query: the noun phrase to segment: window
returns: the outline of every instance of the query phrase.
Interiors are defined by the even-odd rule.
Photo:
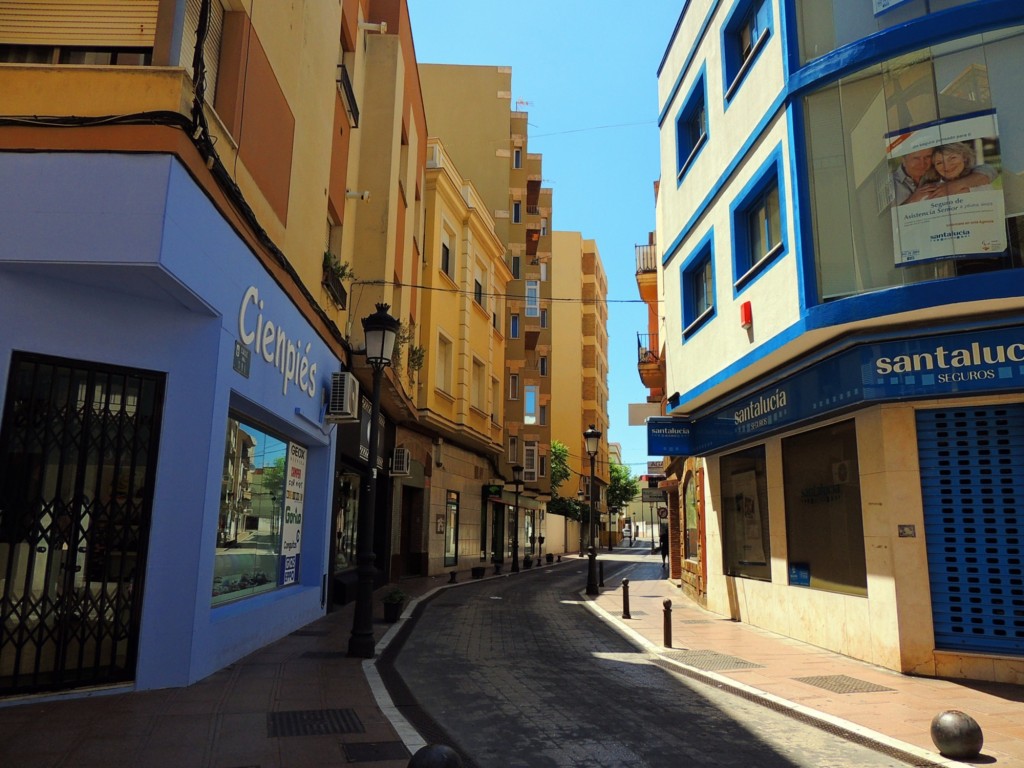
[[[509,379],[509,400],[519,400],[519,374],[510,374]]]
[[[511,268],[512,274],[514,279],[521,279],[521,257],[517,255],[513,255],[511,261]]]
[[[540,232],[541,236],[546,236],[548,233],[548,219],[545,217],[541,217],[541,227]]]
[[[478,267],[474,279],[474,299],[479,306],[484,306],[484,292],[483,277]]]
[[[539,477],[547,477],[547,457],[542,454],[539,458]]]
[[[521,148],[516,147],[513,151],[513,166],[516,170],[522,168],[522,152]]]
[[[508,439],[507,462],[511,464],[517,464],[519,460],[518,437],[514,436],[509,436]]]
[[[539,424],[543,426],[543,425],[547,425],[547,405],[540,405],[538,413]]]
[[[499,418],[498,410],[501,405],[501,397],[500,380],[495,377],[491,377],[491,401],[493,410],[490,415],[491,422],[495,424],[499,423]]]
[[[473,362],[472,379],[471,406],[479,410],[484,411],[486,407],[486,370],[484,364],[480,361],[474,358]]]
[[[687,479],[683,495],[684,503],[684,524],[685,528],[684,543],[684,556],[690,560],[697,560],[699,556],[698,504],[697,497],[697,475],[691,474]]]
[[[770,560],[769,518],[765,450],[761,445],[721,457],[720,465],[723,530],[723,564],[726,575],[771,581]]]
[[[444,563],[445,567],[457,565],[458,557],[457,547],[458,543],[459,503],[460,497],[458,492],[448,490],[446,494],[446,515],[444,535]]]
[[[754,61],[763,48],[771,32],[771,0],[738,0],[722,28],[721,50],[723,51],[724,81],[727,85],[726,100],[732,99]]]
[[[523,465],[524,469],[523,478],[525,482],[536,482],[538,477],[538,443],[535,441],[527,441],[524,445],[524,450]]]
[[[682,321],[684,338],[693,333],[705,324],[714,314],[715,303],[713,232],[709,232],[693,254],[683,264],[681,268],[680,288],[682,301]]]
[[[435,385],[437,389],[450,394],[452,393],[452,378],[453,346],[451,341],[443,336],[438,335],[438,352],[436,364],[435,379]]]
[[[850,420],[781,440],[782,450],[787,544],[791,584],[829,591],[863,596],[867,594],[866,565],[855,422]]]
[[[510,329],[509,336],[513,339],[518,339],[520,336],[520,315],[516,313],[510,314]]]
[[[548,311],[545,307],[540,310],[540,328],[548,328]]]
[[[216,605],[276,589],[292,582],[285,581],[281,567],[282,555],[298,555],[294,542],[300,540],[300,525],[291,521],[291,507],[293,500],[301,503],[305,490],[304,481],[307,448],[289,442],[258,427],[239,416],[231,415],[228,422],[224,453],[224,469],[225,485],[222,494],[215,554],[211,605]],[[282,551],[282,541],[288,542],[289,551]]]
[[[539,301],[539,281],[535,280],[527,280],[525,285],[526,311],[525,313],[527,317],[538,317],[540,314]]]
[[[739,198],[732,206],[732,224],[735,289],[739,292],[763,273],[766,267],[785,252],[785,225],[784,212],[781,205],[781,152],[777,149],[763,166],[757,172],[741,193]]]
[[[543,377],[548,375],[548,358],[545,356],[541,356],[538,362],[539,374]]]
[[[515,223],[521,223],[521,201],[514,201],[513,203],[512,222]]]
[[[703,67],[698,77],[684,101],[681,109],[676,118],[676,152],[677,180],[681,181],[697,156],[707,142],[708,130],[706,84],[705,71]]]
[[[540,278],[541,282],[546,282],[548,279],[548,271],[546,262],[541,262],[539,266]]]
[[[455,280],[455,259],[452,252],[452,248],[454,241],[454,235],[446,229],[442,230],[441,245],[441,261],[440,268],[451,279]]]
[[[534,425],[538,424],[539,408],[539,387],[535,385],[526,385],[524,388],[524,410],[523,423],[527,425]]]

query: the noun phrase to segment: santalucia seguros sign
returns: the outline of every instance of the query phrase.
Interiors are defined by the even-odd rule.
[[[919,399],[948,395],[1006,391],[1024,389],[1024,327],[1005,328],[855,345],[716,410],[691,419],[648,419],[648,447],[650,455],[702,455],[803,422],[822,418],[867,402]]]

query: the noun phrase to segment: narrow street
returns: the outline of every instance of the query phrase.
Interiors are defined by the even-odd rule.
[[[729,693],[670,672],[589,611],[578,598],[586,579],[585,560],[441,591],[421,608],[411,631],[397,649],[391,672],[381,670],[395,700],[422,731],[442,730],[469,762],[481,768],[496,766],[731,766],[752,768],[900,766],[906,764]],[[636,563],[637,555],[603,555],[607,576],[631,564],[631,582],[663,578],[660,562]]]

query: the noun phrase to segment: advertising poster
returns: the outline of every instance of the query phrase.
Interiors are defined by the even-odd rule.
[[[1002,189],[1000,148],[995,112],[942,121],[911,129],[903,129],[886,135],[887,155],[893,188],[892,220],[896,266],[902,266],[940,259],[999,255],[1007,248],[1004,199]]]
[[[297,559],[301,549],[301,532],[307,452],[307,448],[289,442],[286,469],[284,522],[282,528],[281,550],[286,563],[282,579],[282,585],[294,583],[297,577]]]
[[[878,16],[896,7],[904,4],[910,0],[873,0],[874,16]]]
[[[763,531],[757,491],[756,474],[753,470],[735,474],[732,478],[733,483],[736,518],[739,524],[737,532],[740,538],[742,555],[740,563],[750,565],[766,565],[766,558],[763,545]]]

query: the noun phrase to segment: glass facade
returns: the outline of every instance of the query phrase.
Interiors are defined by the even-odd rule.
[[[870,67],[805,97],[810,194],[812,204],[818,298],[821,302],[901,285],[1022,266],[1021,235],[1024,228],[1024,107],[1016,93],[1024,28],[1018,27],[944,43]],[[942,175],[941,151],[952,148],[968,158],[958,179],[951,180]],[[914,158],[925,154],[924,167],[915,167]]]
[[[721,479],[722,513],[724,531],[723,560],[726,574],[771,581],[770,558],[769,517],[765,449],[763,445],[723,456],[719,466]]]

